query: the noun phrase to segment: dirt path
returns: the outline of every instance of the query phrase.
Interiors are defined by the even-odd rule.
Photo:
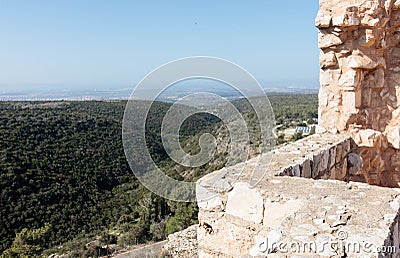
[[[153,244],[138,248],[134,250],[128,251],[124,253],[118,254],[112,257],[121,258],[158,258],[160,257],[162,252],[162,248],[167,242],[168,241],[163,241],[161,242],[155,243]]]

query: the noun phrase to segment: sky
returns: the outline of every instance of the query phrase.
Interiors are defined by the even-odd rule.
[[[213,56],[229,60],[245,68],[265,87],[300,87],[317,88],[319,69],[317,39],[317,31],[313,24],[318,10],[318,0],[306,1],[291,0],[279,1],[264,0],[246,1],[160,1],[101,1],[79,1],[75,0],[43,1],[0,0],[0,91],[48,89],[55,90],[88,89],[112,89],[133,87],[147,74],[164,63],[190,56]]]

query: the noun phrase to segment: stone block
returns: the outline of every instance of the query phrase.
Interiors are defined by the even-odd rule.
[[[356,69],[375,69],[378,65],[378,63],[374,61],[370,58],[368,56],[362,55],[352,55],[347,58],[347,65],[349,68]]]
[[[348,156],[348,170],[350,175],[358,175],[361,171],[362,163],[362,159],[359,155],[354,153],[350,153]]]
[[[345,159],[338,163],[335,165],[335,175],[334,179],[337,180],[344,180],[346,178],[347,174],[347,159]]]
[[[336,152],[335,163],[339,163],[342,160],[343,156],[342,157],[343,153],[343,144],[338,144],[336,147]]]
[[[319,101],[319,106],[322,107],[327,107],[329,102],[328,103],[329,97],[329,92],[326,87],[322,87],[319,89],[319,93],[318,97]],[[322,84],[322,81],[321,82]]]
[[[361,22],[360,19],[353,14],[350,15],[344,14],[340,15],[338,15],[333,17],[332,20],[332,25],[335,26],[340,27],[344,27],[355,26],[360,25]]]
[[[349,70],[343,71],[343,72],[339,79],[338,84],[341,87],[349,87],[354,88],[352,87],[357,87],[360,81],[360,72],[356,71],[358,70],[351,69],[347,69]]]
[[[334,74],[332,70],[321,70],[320,73],[320,82],[321,86],[327,86],[331,85],[334,81]]]
[[[326,149],[322,151],[320,167],[321,172],[322,171],[324,171],[328,169],[329,161],[329,151],[330,150]]]
[[[293,176],[299,177],[301,176],[301,172],[300,165],[298,164],[296,164],[292,166],[293,168]]]
[[[328,48],[333,46],[337,46],[343,44],[343,42],[341,38],[333,34],[323,33],[319,32],[318,43],[319,48],[322,49]]]
[[[334,52],[332,51],[330,51],[326,53],[325,54],[322,50],[321,52],[320,57],[320,67],[323,69],[334,67],[336,67],[338,64],[338,62]]]
[[[343,157],[347,156],[351,149],[351,145],[350,140],[347,139],[343,141],[341,145],[342,145],[342,157],[345,158]]]
[[[204,210],[207,211],[220,211],[224,210],[224,206],[222,200],[219,196],[213,196],[212,198],[208,199],[205,200],[201,198],[197,198],[198,201],[197,202],[199,208]],[[198,194],[197,197],[199,196]]]
[[[336,163],[336,154],[337,146],[333,146],[333,147],[329,149],[329,157],[328,168],[331,169]]]
[[[200,226],[197,231],[198,245],[199,251],[203,250],[204,254],[199,252],[199,257],[215,257],[219,254],[223,254],[227,257],[241,257],[242,255],[249,254],[250,247],[254,244],[254,236],[255,232],[251,228],[246,225],[239,225],[229,222],[226,218],[222,217],[210,225],[203,223],[200,219]]]
[[[289,217],[294,215],[302,206],[302,201],[300,200],[289,200],[283,203],[279,202],[271,202],[270,200],[266,200],[265,205],[265,209],[263,221],[263,225],[269,228],[275,229],[283,225],[285,219]]]
[[[363,88],[362,93],[362,106],[366,107],[370,107],[372,102],[372,93],[370,88],[366,88],[369,87],[369,81],[364,88],[364,86],[361,87]]]
[[[318,28],[329,28],[331,25],[332,17],[329,15],[325,13],[321,12],[319,12],[315,20],[315,26]]]
[[[357,104],[356,92],[343,92],[342,95],[342,103],[343,111],[350,114],[356,114],[358,111]]]
[[[392,147],[396,149],[400,149],[400,126],[388,126],[386,129],[386,134],[388,142],[390,143]]]
[[[268,253],[268,257],[270,257],[276,250],[279,243],[279,242],[283,236],[283,233],[281,228],[277,228],[269,232],[266,237],[261,236],[263,235],[258,235],[255,237],[255,241],[256,245],[251,248],[249,253],[251,257],[265,257]]]
[[[312,165],[313,163],[312,170],[312,178],[314,178],[314,179],[318,178],[318,176],[321,170],[320,171],[321,155],[320,153],[318,154],[313,155],[313,160]]]
[[[302,177],[307,178],[311,178],[312,174],[311,168],[312,166],[312,161],[310,159],[306,159],[303,164],[302,167]]]
[[[359,147],[380,147],[381,145],[382,137],[382,133],[371,129],[364,129],[366,130],[361,130],[356,134],[354,139],[356,143]]]
[[[335,26],[339,26],[339,27],[344,25],[346,17],[346,15],[344,14],[336,16],[335,15],[332,19],[332,25]]]
[[[226,207],[226,213],[244,220],[256,223],[261,223],[263,219],[264,202],[259,192],[254,188],[250,188],[250,185],[246,183],[237,183],[229,194]]]
[[[392,72],[388,74],[388,76],[390,79],[391,80],[397,83],[398,85],[400,82],[400,74],[396,72]]]

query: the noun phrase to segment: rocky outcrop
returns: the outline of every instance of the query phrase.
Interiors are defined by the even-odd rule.
[[[319,117],[320,125],[329,131],[351,134],[361,150],[361,155],[363,159],[363,168],[364,181],[368,183],[386,186],[398,187],[400,180],[400,46],[400,2],[392,0],[381,1],[373,0],[320,0],[320,10],[317,16],[315,23],[319,31],[320,65],[321,69],[319,100]]]

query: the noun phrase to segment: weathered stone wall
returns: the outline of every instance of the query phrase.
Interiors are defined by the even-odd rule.
[[[384,253],[378,253],[379,248],[399,245],[398,219],[397,214],[400,204],[400,190],[379,187],[356,182],[344,182],[361,165],[358,156],[356,146],[350,137],[342,135],[323,134],[312,136],[276,149],[271,163],[266,171],[263,180],[254,186],[249,185],[252,169],[238,173],[235,166],[217,171],[202,178],[197,184],[212,197],[205,199],[198,198],[200,226],[197,233],[199,257],[283,257],[293,257],[297,255],[308,257],[320,256],[324,257],[383,257]],[[248,161],[248,168],[257,167],[258,158]],[[398,248],[384,257],[399,257]],[[360,246],[368,244],[368,250]],[[313,180],[309,178],[318,178],[321,180]]]
[[[336,135],[325,134],[321,135],[314,135],[308,138],[289,144],[283,146],[273,151],[273,160],[271,165],[275,167],[274,174],[278,176],[293,176],[314,179],[327,179],[345,181],[349,181],[349,178],[357,176],[358,172],[362,165],[358,149],[352,138],[344,135]]]
[[[166,244],[165,244],[163,248],[166,252],[169,257],[189,257],[194,258],[198,256],[198,252],[197,247],[198,244],[197,239],[197,233],[198,225],[194,225],[186,229],[175,233],[168,236],[168,240]]]
[[[367,183],[387,186],[398,187],[400,180],[400,37],[400,1],[388,0],[320,0],[320,10],[316,19],[316,25],[319,29],[320,67],[321,67],[319,101],[319,117],[320,125],[330,132],[350,133],[358,145],[363,159],[363,167],[360,172]]]

